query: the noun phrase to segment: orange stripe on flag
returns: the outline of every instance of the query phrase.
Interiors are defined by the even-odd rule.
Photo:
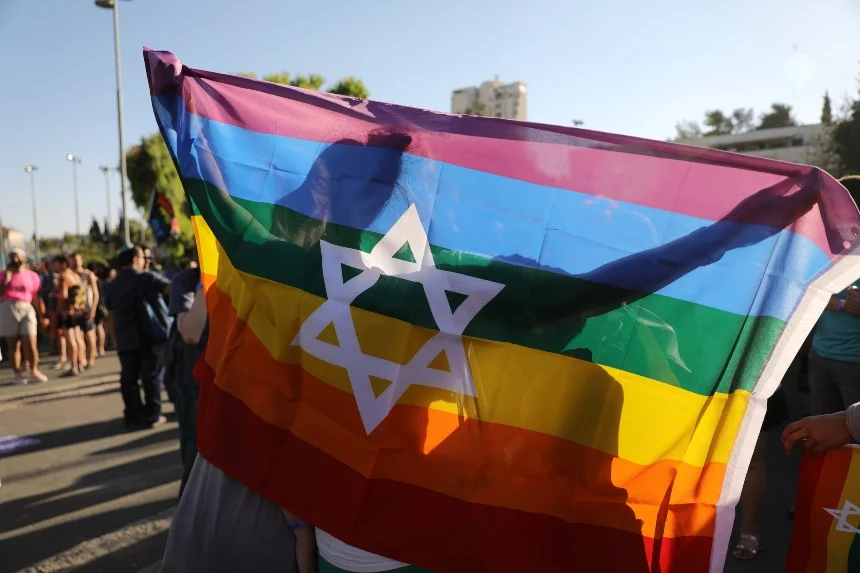
[[[810,524],[810,557],[807,571],[811,573],[819,573],[827,571],[828,555],[828,538],[834,523],[834,518],[823,509],[836,507],[839,502],[847,473],[851,464],[851,451],[847,449],[837,449],[827,453],[820,475],[816,492],[811,505]]]
[[[726,466],[711,462],[704,469],[674,460],[664,460],[650,466],[642,466],[560,438],[506,425],[481,422],[438,410],[429,415],[427,408],[400,404],[368,437],[365,431],[352,395],[318,380],[298,366],[276,361],[248,325],[237,317],[232,300],[216,286],[207,292],[212,328],[206,357],[216,374],[217,385],[246,404],[260,419],[289,432],[371,479],[389,479],[411,484],[472,502],[558,517],[572,523],[588,523],[666,537],[712,535],[716,503]],[[643,523],[640,530],[626,515],[632,510]],[[667,501],[663,499],[671,487],[673,496]]]

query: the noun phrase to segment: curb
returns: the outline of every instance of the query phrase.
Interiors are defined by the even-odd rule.
[[[69,383],[61,385],[50,385],[50,382],[35,386],[39,389],[27,390],[14,394],[0,396],[0,404],[10,402],[15,402],[49,395],[98,386],[110,383],[119,382],[119,373],[112,373],[81,381]]]
[[[99,558],[116,552],[164,532],[168,530],[175,511],[175,506],[154,515],[132,523],[121,529],[84,542],[70,549],[34,565],[22,569],[17,573],[68,573]],[[139,570],[139,573],[157,573],[161,563],[159,562],[151,564]]]

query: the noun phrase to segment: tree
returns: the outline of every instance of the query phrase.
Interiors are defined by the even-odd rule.
[[[312,90],[320,90],[325,82],[325,78],[318,74],[309,74],[306,76],[298,75],[293,80],[287,71],[263,76],[263,80],[269,82]],[[351,75],[342,79],[326,90],[330,93],[365,99],[369,98],[369,92],[364,83]],[[257,75],[252,72],[242,72],[234,75],[255,79]]]
[[[487,105],[476,99],[473,104],[464,111],[464,113],[469,115],[489,117],[493,117],[493,112],[491,108]]]
[[[842,176],[860,174],[860,99],[847,103],[842,117],[832,123],[831,130],[831,149],[837,159],[837,167],[835,175]]]
[[[794,126],[798,124],[792,115],[792,109],[789,105],[778,103],[773,103],[770,111],[761,115],[759,125],[756,129],[768,129]]]
[[[91,242],[95,243],[99,243],[104,241],[106,234],[103,234],[98,222],[94,217],[89,231],[89,238]]]
[[[288,83],[292,86],[310,90],[319,90],[325,82],[325,78],[323,76],[316,74],[310,74],[307,76],[298,76]]]
[[[731,119],[732,125],[732,133],[744,133],[753,130],[754,113],[752,108],[737,108],[732,113]]]
[[[711,129],[703,134],[709,136],[727,134],[731,134],[733,130],[733,126],[731,118],[727,116],[720,110],[705,111],[705,116],[704,125]]]
[[[153,189],[157,189],[164,193],[173,206],[180,226],[179,241],[189,241],[193,236],[193,227],[185,209],[181,208],[186,199],[181,181],[172,158],[159,132],[141,139],[140,144],[127,151],[127,169],[132,198],[138,207],[145,210],[149,207]],[[178,248],[176,243],[167,246],[172,253]],[[138,235],[132,232],[132,239],[137,240]]]
[[[361,99],[368,99],[370,94],[364,83],[360,80],[352,76],[342,79],[327,91],[330,93],[353,97]]]
[[[825,91],[821,116],[821,123],[825,125],[829,125],[832,123],[832,119],[831,101],[829,97],[829,93]]]
[[[684,120],[677,123],[675,127],[676,133],[675,141],[681,141],[701,138],[703,135],[701,128],[697,122],[689,120]]]

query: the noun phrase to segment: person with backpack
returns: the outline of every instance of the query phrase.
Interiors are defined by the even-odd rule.
[[[123,248],[117,258],[119,270],[104,300],[109,313],[113,316],[117,349],[121,368],[120,385],[125,408],[124,416],[127,429],[131,430],[148,428],[163,424],[167,419],[161,415],[161,381],[157,374],[160,354],[164,344],[168,339],[172,321],[168,314],[164,296],[168,294],[171,282],[164,277],[144,270],[145,259],[143,251],[138,245],[130,245]],[[144,398],[142,402],[140,392],[142,387]]]

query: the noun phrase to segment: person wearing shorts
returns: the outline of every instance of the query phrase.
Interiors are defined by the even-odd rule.
[[[39,292],[41,288],[41,280],[38,274],[28,268],[26,262],[26,253],[20,249],[13,249],[9,254],[9,264],[6,270],[0,298],[0,335],[7,340],[10,356],[15,374],[13,382],[17,384],[29,383],[21,368],[22,350],[25,359],[30,365],[30,379],[44,383],[48,378],[40,372],[38,365],[39,357],[37,343],[38,322],[37,309],[41,311],[42,307]]]
[[[71,377],[78,376],[81,372],[81,365],[84,360],[85,347],[79,343],[82,338],[80,331],[81,319],[84,318],[85,294],[81,279],[70,267],[68,257],[59,254],[53,261],[54,270],[59,276],[59,282],[56,293],[60,325],[65,331],[69,359],[71,368],[60,377]]]
[[[82,314],[78,317],[79,337],[79,345],[82,349],[81,367],[85,368],[93,366],[97,355],[97,343],[95,321],[99,300],[99,294],[98,281],[95,273],[85,268],[82,257],[80,253],[74,253],[70,258],[70,267],[80,278],[85,295],[85,304]]]

